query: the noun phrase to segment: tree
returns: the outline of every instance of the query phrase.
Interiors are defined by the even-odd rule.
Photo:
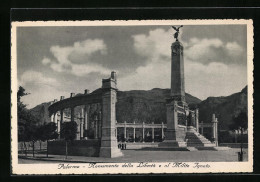
[[[47,143],[47,148],[46,155],[48,158],[48,144],[49,140],[57,139],[58,138],[58,134],[56,130],[57,128],[56,124],[52,122],[48,123],[45,122],[43,125],[38,128],[38,133],[37,131],[38,136],[38,140],[39,139],[42,141],[46,141]]]
[[[27,149],[26,142],[32,142],[33,154],[34,157],[34,143],[38,140],[37,135],[37,128],[36,121],[37,123],[37,118],[36,118],[28,111],[24,111],[23,116],[19,118],[18,116],[18,141],[20,142],[24,142],[25,152],[26,156],[27,154]]]
[[[245,131],[248,127],[248,119],[247,112],[243,111],[241,112],[237,115],[238,116],[233,117],[233,124],[232,124],[228,127],[232,130],[236,130],[240,131],[241,135],[241,146],[240,159],[242,162],[243,158],[243,142],[242,138],[244,129]]]
[[[61,130],[61,134],[64,138],[66,143],[66,158],[67,160],[68,152],[68,143],[69,141],[73,141],[76,137],[77,133],[77,123],[75,122],[64,122],[62,125]]]
[[[29,122],[31,123],[28,123],[28,127],[26,131],[28,139],[32,144],[32,149],[33,157],[35,157],[35,143],[38,139],[37,130],[38,132],[38,126],[37,126],[33,123]],[[33,121],[32,119],[31,121]]]
[[[26,106],[21,100],[22,97],[27,95],[30,93],[26,93],[24,88],[21,86],[20,85],[17,93],[17,97],[18,123],[18,141],[24,143],[25,153],[26,156],[27,154],[27,149],[26,142],[32,142],[33,148],[33,157],[34,155],[34,144],[37,139],[36,131],[37,127],[37,122],[38,118],[37,118],[33,115],[30,112],[26,107]]]
[[[232,124],[228,127],[232,130],[240,130],[242,132],[243,132],[242,130],[246,130],[248,127],[248,119],[247,112],[241,111],[243,112],[240,112],[237,116],[233,117],[233,124]]]

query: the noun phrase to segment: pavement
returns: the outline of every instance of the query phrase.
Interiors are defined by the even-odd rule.
[[[122,150],[124,157],[112,158],[91,157],[79,156],[68,156],[66,160],[65,155],[49,155],[48,159],[45,154],[35,154],[34,158],[31,153],[26,156],[23,154],[19,154],[18,159],[19,157],[18,164],[44,163],[59,163],[63,162],[70,163],[91,163],[89,162],[97,163],[108,162],[106,163],[118,162],[116,163],[131,162],[238,162],[238,152],[241,150],[237,148],[233,148],[229,150],[225,150],[215,151],[209,150],[187,151],[182,151],[160,150],[153,150],[143,148],[145,149],[126,150]],[[244,155],[244,161],[248,161],[248,149],[244,149],[245,154]]]

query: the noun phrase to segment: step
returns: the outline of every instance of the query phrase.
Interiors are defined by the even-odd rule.
[[[187,139],[194,139],[192,140],[196,139],[203,140],[209,140],[205,138],[192,137],[184,137]]]
[[[208,139],[204,138],[192,137],[186,137],[186,139],[195,139],[204,140],[208,141]]]
[[[198,151],[198,149],[194,147],[188,147],[186,148],[190,151]]]
[[[186,135],[185,140],[186,138],[187,146],[190,147],[215,147],[216,145],[212,143],[206,138],[202,135],[195,131],[196,132],[187,132]]]
[[[210,143],[212,144],[187,144],[188,147],[214,147],[217,145]]]
[[[208,143],[212,143],[210,141],[196,140],[188,140],[185,142],[197,142]]]
[[[222,148],[223,147],[209,146],[203,146],[205,147],[198,146],[200,147],[195,147],[199,150],[211,150],[218,151],[223,150],[221,151],[225,150],[229,150],[232,149],[228,147],[224,147]]]

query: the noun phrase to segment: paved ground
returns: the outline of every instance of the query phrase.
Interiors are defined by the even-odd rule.
[[[35,158],[32,158],[32,155],[30,154],[26,157],[22,154],[19,155],[19,164],[38,163],[49,163],[72,162],[78,162],[82,163],[87,162],[169,162],[226,162],[231,161],[235,162],[238,161],[238,157],[237,153],[241,150],[236,148],[224,151],[211,151],[207,150],[197,151],[163,151],[149,150],[151,149],[145,150],[146,149],[138,150],[123,150],[124,157],[115,158],[111,159],[107,158],[89,157],[77,156],[68,156],[68,159],[65,159],[65,156],[59,155],[49,155],[47,159],[45,154],[36,154]],[[245,154],[244,157],[244,161],[248,161],[248,150],[244,149]]]

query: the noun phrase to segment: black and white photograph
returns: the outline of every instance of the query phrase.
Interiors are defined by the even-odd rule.
[[[12,41],[11,58],[12,119],[11,124],[11,162],[13,174],[96,174],[191,173],[234,172],[253,172],[253,20],[153,20],[133,21],[58,21],[12,22],[11,37]]]

